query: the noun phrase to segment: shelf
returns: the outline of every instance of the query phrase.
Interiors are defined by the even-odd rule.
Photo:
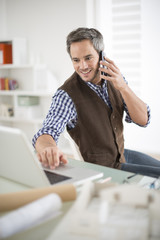
[[[44,119],[39,118],[35,119],[27,119],[12,117],[0,117],[0,121],[10,122],[25,123],[38,124],[42,124],[42,123]]]
[[[4,65],[0,65],[0,69],[14,69],[21,68],[19,69],[28,68],[32,68],[33,66],[34,65],[30,65],[26,64],[22,65],[8,64],[2,64]]]
[[[29,68],[27,69],[31,68],[35,68],[33,69],[40,68],[46,68],[46,65],[44,64],[40,64],[34,65],[36,64],[32,65],[34,64],[18,64],[20,65],[14,64],[1,64],[0,66],[0,70],[3,69],[1,70],[6,69],[25,69]]]
[[[35,91],[31,91],[15,90],[0,90],[0,97],[1,95],[6,96],[22,96],[20,95],[27,96],[35,96],[46,97],[50,97],[48,96],[52,97],[53,96],[53,92],[49,92]]]
[[[55,90],[56,79],[47,68],[46,64],[35,64],[31,62],[28,62],[27,53],[27,44],[26,39],[22,38],[16,38],[7,40],[1,40],[0,42],[11,42],[12,46],[13,54],[12,64],[0,64],[0,78],[7,78],[10,80],[15,79],[18,83],[19,88],[12,90],[0,90],[0,112],[1,110],[0,123],[2,125],[8,125],[14,127],[21,128],[25,133],[29,139],[35,134],[35,128],[36,132],[42,124],[46,115],[51,103],[51,100]],[[19,105],[19,97],[21,96],[34,97],[38,98],[38,104],[24,107]],[[14,116],[10,117],[8,116],[9,106],[13,107]],[[0,87],[3,89],[9,89],[6,87]]]

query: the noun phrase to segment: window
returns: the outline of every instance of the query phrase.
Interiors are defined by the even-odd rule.
[[[96,18],[92,18],[92,24],[90,21],[90,25],[94,26],[101,31],[104,37],[105,47],[105,52],[108,57],[114,60],[117,65],[120,69],[122,73],[128,81],[130,86],[137,95],[141,96],[141,0],[93,0],[91,8],[95,17]],[[91,17],[91,14],[87,15]]]

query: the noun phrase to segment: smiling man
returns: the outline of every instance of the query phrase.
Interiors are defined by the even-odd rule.
[[[160,177],[160,162],[145,154],[130,150],[124,149],[123,126],[123,115],[126,111],[126,121],[134,123],[142,127],[146,127],[149,123],[150,111],[148,106],[139,98],[132,91],[118,68],[113,61],[106,57],[102,62],[100,58],[100,53],[104,50],[103,37],[98,30],[91,28],[78,28],[70,33],[67,37],[67,50],[70,56],[75,71],[71,77],[65,81],[63,85],[59,88],[53,97],[51,106],[41,129],[33,136],[33,145],[36,149],[39,160],[45,166],[49,166],[53,169],[59,166],[60,162],[67,163],[66,157],[57,146],[59,136],[64,131],[65,127],[72,138],[78,146],[82,156],[85,161],[109,167],[156,177]]]

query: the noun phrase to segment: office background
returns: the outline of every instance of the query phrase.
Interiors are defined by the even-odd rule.
[[[105,39],[106,53],[109,58],[113,58],[126,77],[133,90],[151,107],[151,124],[146,128],[140,128],[132,124],[125,123],[125,147],[153,154],[160,155],[160,146],[159,139],[160,133],[159,122],[160,118],[159,97],[160,79],[159,75],[160,37],[160,31],[159,27],[160,17],[159,13],[160,9],[160,0],[66,0],[27,0],[0,0],[0,39],[19,37],[25,37],[27,40],[27,46],[28,62],[34,61],[36,63],[45,63],[57,80],[59,85],[72,74],[73,70],[72,64],[66,50],[65,40],[68,33],[78,27],[95,27],[103,33]],[[132,54],[128,56],[128,54],[132,49]],[[137,74],[134,78],[134,69]],[[125,50],[123,55],[123,48],[125,45]],[[132,70],[132,75],[130,69],[134,66]],[[122,50],[120,53],[118,49]]]

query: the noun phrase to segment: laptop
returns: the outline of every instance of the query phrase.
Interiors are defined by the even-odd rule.
[[[2,126],[0,126],[0,176],[25,185],[32,187],[41,187],[48,186],[52,184],[65,184],[72,183],[75,185],[79,185],[84,183],[84,181],[97,179],[102,177],[103,173],[91,169],[75,166],[75,160],[69,159],[69,163],[61,165],[53,170],[48,168],[44,168],[39,161],[33,148],[31,144],[24,133],[20,129]]]

